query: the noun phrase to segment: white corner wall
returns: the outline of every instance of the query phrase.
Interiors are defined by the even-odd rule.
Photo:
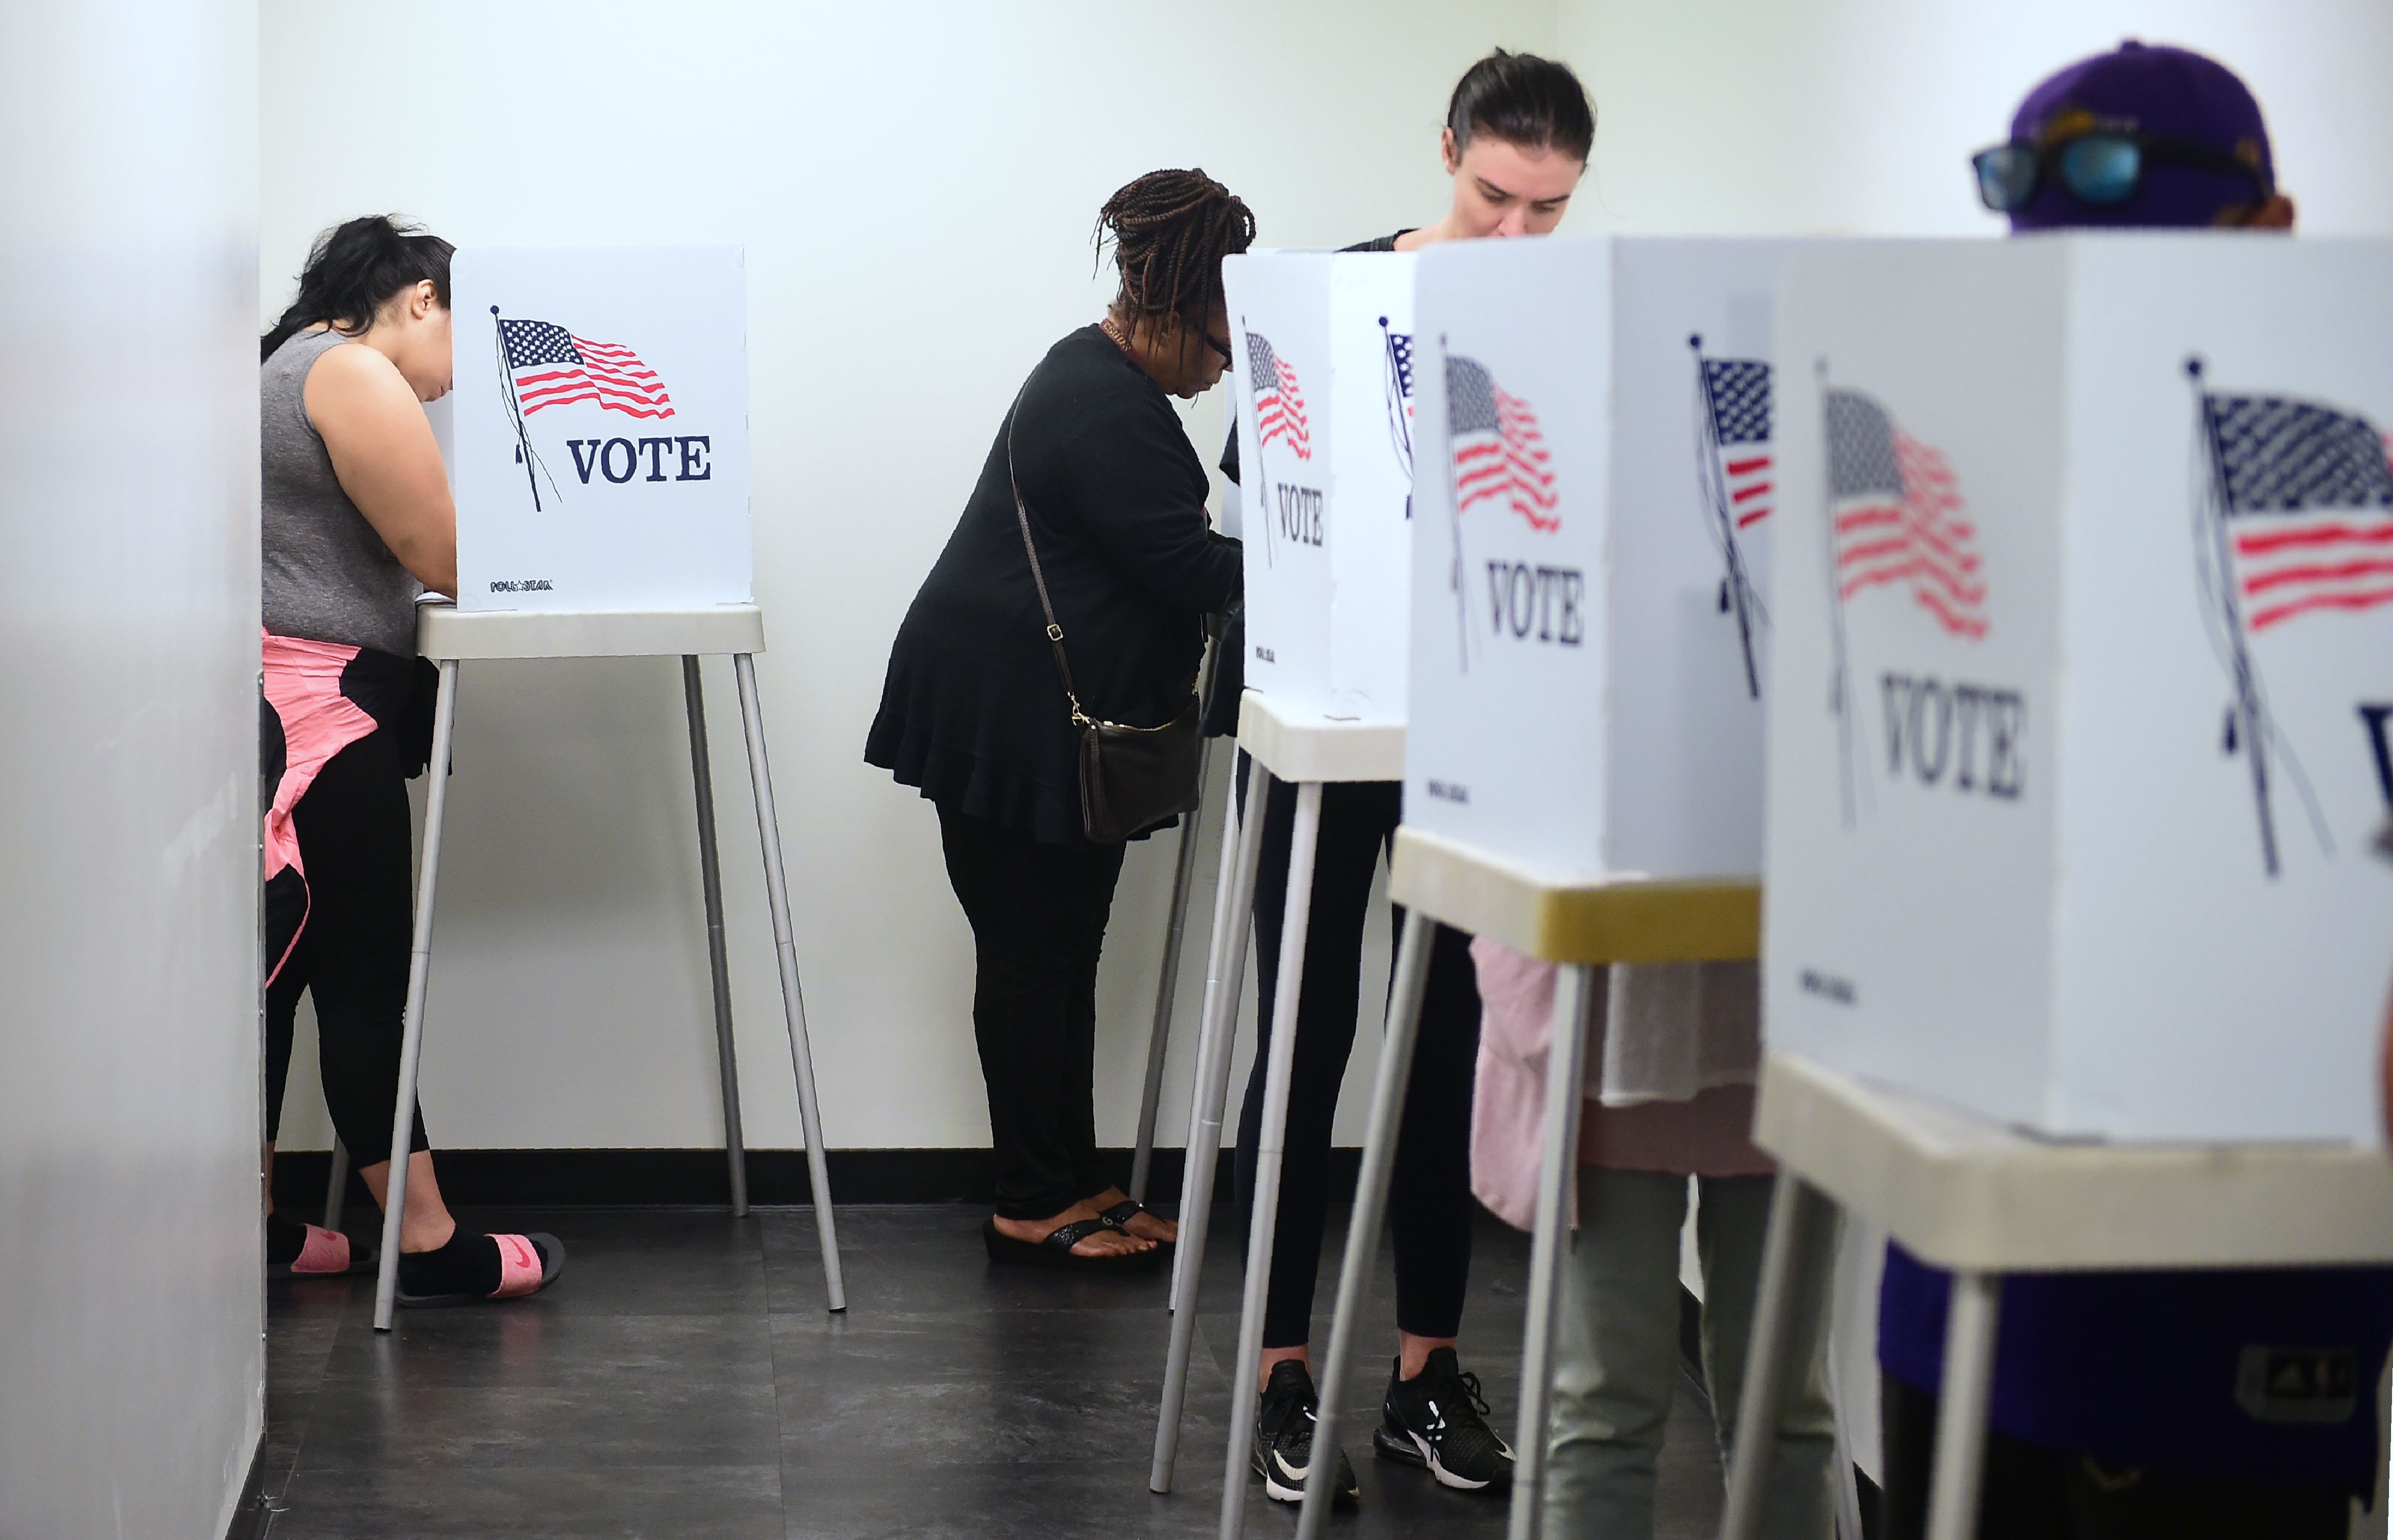
[[[10,1540],[224,1534],[263,1426],[258,1020],[255,15],[252,0],[0,0],[0,529],[10,555],[0,575],[0,1528]]]
[[[1156,166],[1201,165],[1251,202],[1268,245],[1339,245],[1437,217],[1448,196],[1435,139],[1454,79],[1491,46],[1550,49],[1552,0],[1143,6],[929,4],[895,8],[429,0],[405,14],[349,0],[268,0],[263,8],[263,316],[281,309],[312,234],[360,211],[400,210],[458,242],[740,241],[749,254],[758,591],[772,650],[758,660],[829,1142],[835,1147],[985,1146],[988,1125],[970,1027],[971,938],[943,873],[933,810],[860,759],[896,624],[951,529],[1015,386],[1053,340],[1100,313],[1111,272],[1092,279],[1091,226],[1113,189]],[[424,1111],[435,1142],[457,1147],[703,1146],[721,1140],[677,666],[671,659],[468,666],[463,685],[425,1064]],[[744,1105],[753,1146],[800,1143],[728,665],[707,663]],[[1100,987],[1098,1134],[1111,1145],[1131,1141],[1176,835],[1133,847],[1118,894]],[[1164,1133],[1181,1139],[1214,859],[1207,838]],[[281,1142],[294,1150],[328,1144],[304,1031]],[[1209,465],[1223,441],[1220,390],[1188,414]],[[1387,936],[1376,926],[1365,975],[1373,1045]],[[1373,1060],[1366,1047],[1349,1078],[1348,1143]]]

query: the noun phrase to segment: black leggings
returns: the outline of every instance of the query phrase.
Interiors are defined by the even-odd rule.
[[[379,729],[347,746],[326,763],[292,812],[307,892],[307,912],[299,937],[267,993],[267,1122],[268,1141],[276,1138],[293,1046],[294,1014],[302,992],[312,994],[317,1020],[322,1088],[333,1128],[358,1167],[387,1161],[396,1103],[412,928],[411,816],[403,769],[391,730]],[[419,1111],[413,1124],[412,1149],[428,1148]]]
[[[1307,1343],[1326,1221],[1332,1123],[1357,1024],[1361,948],[1375,868],[1400,819],[1401,783],[1373,782],[1324,785],[1263,1342],[1267,1349],[1300,1347]],[[1440,924],[1436,929],[1412,1072],[1394,1158],[1390,1198],[1399,1330],[1420,1337],[1451,1338],[1458,1333],[1469,1275],[1472,1226],[1469,1140],[1481,1008],[1467,935]],[[1241,1204],[1251,1202],[1292,837],[1296,787],[1272,780],[1254,912],[1261,1005],[1259,1046],[1243,1103],[1237,1143],[1237,1182]],[[1239,784],[1243,804],[1247,757],[1240,755]],[[1399,939],[1404,910],[1393,913]]]
[[[2034,1446],[1988,1430],[1977,1534],[1980,1540],[2345,1540],[2350,1493],[2325,1486],[2211,1481],[2161,1471],[2108,1469],[2086,1459]],[[1918,1540],[1924,1533],[1938,1410],[1936,1398],[1890,1376],[1880,1376],[1885,1481],[1878,1533],[1891,1540]]]
[[[974,933],[976,962],[973,1022],[989,1103],[999,1216],[1026,1221],[1049,1219],[1109,1186],[1096,1146],[1092,1114],[1096,977],[1102,942],[1124,854],[1121,846],[1073,847],[1040,843],[1030,834],[940,806],[943,850],[950,881]]]

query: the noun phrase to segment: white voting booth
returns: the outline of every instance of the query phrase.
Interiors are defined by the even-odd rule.
[[[1790,241],[1559,239],[1443,244],[1422,254],[1415,308],[1418,408],[1405,810],[1392,892],[1410,908],[1325,1377],[1317,1440],[1334,1443],[1351,1345],[1377,1244],[1426,962],[1429,921],[1443,920],[1563,965],[1523,1377],[1512,1533],[1536,1533],[1551,1334],[1593,969],[1608,964],[1751,958],[1758,943],[1762,749],[1774,496],[1770,369],[1773,286]],[[1319,1534],[1327,1503],[1309,1493],[1301,1533]]]
[[[1793,243],[1765,240],[1554,240],[1440,247],[1425,257],[1420,301],[1423,445],[1413,558],[1412,721],[1406,776],[1406,827],[1567,879],[1758,879],[1761,865],[1761,751],[1777,481],[1772,463],[1770,356],[1772,286]]]
[[[752,658],[764,647],[762,618],[752,597],[744,261],[738,247],[517,249],[465,247],[452,262],[455,389],[446,449],[457,509],[460,592],[455,605],[427,604],[420,610],[419,650],[439,665],[440,678],[374,1325],[391,1328],[410,1128],[420,1058],[459,671],[463,659],[665,655],[682,658],[733,1210],[746,1212],[746,1187],[700,656],[730,654],[740,698],[768,896],[830,1308],[845,1306]]]
[[[1407,515],[1411,487],[1413,255],[1392,254],[1275,253],[1231,257],[1223,266],[1233,339],[1246,572],[1246,685],[1289,711],[1339,721],[1401,725],[1406,718]]]
[[[2393,802],[2393,485],[2383,430],[2393,425],[2393,242],[2117,235],[1845,248],[1796,265],[1779,311],[1784,493],[1776,581],[1766,1013],[1774,1048],[2037,1131],[2136,1140],[2376,1140],[2375,1035],[2393,963],[2393,872],[2368,847]]]
[[[1297,787],[1275,1019],[1292,1024],[1299,994],[1323,786],[1329,781],[1393,781],[1402,776],[1406,685],[1405,631],[1414,385],[1410,256],[1393,254],[1268,253],[1230,257],[1223,268],[1233,341],[1245,561],[1246,654],[1238,744],[1252,756],[1246,818],[1223,846],[1202,1018],[1172,1299],[1175,1312],[1149,1486],[1170,1491],[1196,1325],[1195,1294],[1201,1268],[1262,843],[1263,798],[1271,777]],[[1257,1373],[1295,1033],[1279,1033],[1268,1061],[1236,1386],[1250,1388]],[[1252,1396],[1245,1389],[1233,1416],[1223,1510],[1223,1533],[1235,1536],[1242,1523]]]

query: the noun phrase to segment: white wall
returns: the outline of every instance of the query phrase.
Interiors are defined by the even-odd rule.
[[[0,572],[0,1535],[11,1540],[222,1534],[257,1442],[262,1409],[256,884],[258,881],[255,12],[249,0],[92,0],[68,7],[0,0],[0,531],[10,555]]]
[[[279,308],[310,234],[360,209],[401,209],[460,241],[736,240],[750,252],[759,591],[776,649],[762,660],[830,1137],[836,1146],[979,1145],[987,1130],[969,1032],[969,937],[942,876],[931,811],[859,761],[895,625],[953,523],[1007,398],[1045,344],[1097,309],[1086,235],[1105,193],[1154,165],[1200,163],[1253,202],[1266,244],[1333,244],[1432,217],[1445,206],[1433,134],[1458,70],[1493,44],[1554,52],[1581,69],[1600,105],[1594,173],[1565,229],[1998,233],[1974,201],[1964,158],[2004,134],[2015,100],[2050,68],[2132,33],[2210,49],[2247,74],[2269,115],[2284,181],[2314,231],[2392,227],[2393,12],[2376,0],[1510,0],[1474,6],[1221,0],[1170,7],[935,5],[849,11],[821,6],[429,3],[394,17],[354,0],[268,0],[264,12],[264,304]],[[465,683],[425,1094],[435,1141],[461,1146],[700,1145],[720,1139],[673,664],[634,662],[484,666]],[[1173,846],[1170,838],[1132,849],[1101,977],[1100,1138],[1129,1142]],[[748,845],[730,844],[726,864],[745,1097],[755,1144],[798,1142],[759,883]],[[712,664],[723,829],[739,842],[751,828],[725,671]],[[304,1039],[284,1141],[294,1149],[327,1142]],[[1219,392],[1189,414],[1208,461],[1221,437]],[[1194,1011],[1202,937],[1183,972],[1183,1020]],[[1366,972],[1366,1014],[1385,962],[1377,933]],[[1184,1106],[1185,1042],[1169,1092]],[[1360,1139],[1351,1092],[1340,1137]]]
[[[1447,197],[1434,140],[1454,78],[1488,46],[1550,47],[1551,0],[1317,4],[830,6],[427,3],[410,7],[271,0],[263,7],[263,307],[279,310],[313,233],[361,210],[404,210],[456,241],[731,241],[746,244],[751,285],[757,581],[773,649],[760,662],[829,1139],[835,1147],[985,1145],[986,1105],[970,1035],[970,936],[944,877],[932,809],[859,758],[896,623],[954,524],[1012,392],[1051,341],[1097,315],[1111,281],[1092,277],[1089,238],[1097,205],[1118,185],[1155,166],[1200,164],[1250,202],[1268,244],[1340,244],[1436,217]],[[468,667],[462,701],[423,1097],[435,1142],[468,1147],[703,1145],[720,1140],[676,664],[642,660]],[[736,1001],[751,1143],[799,1143],[727,666],[709,663]],[[1099,1138],[1131,1142],[1175,839],[1134,846],[1118,894],[1100,989]],[[328,1142],[303,1045],[283,1137],[294,1150]],[[1209,839],[1181,1017],[1194,1022],[1213,863]],[[1189,414],[1209,464],[1223,440],[1220,391]],[[1177,1053],[1167,1127],[1183,1122],[1192,1029]],[[1375,930],[1366,999],[1384,976],[1385,931]],[[1367,1087],[1367,1051],[1348,1084]]]
[[[1559,45],[1597,97],[1601,120],[1590,189],[1572,214],[1577,228],[1714,233],[2000,234],[2006,226],[1978,205],[1966,157],[2006,137],[2013,109],[2035,83],[2071,60],[2112,48],[2127,36],[2196,48],[2226,62],[2251,85],[2268,120],[2282,183],[2299,205],[2302,228],[2320,233],[2382,233],[2393,226],[2393,180],[2384,171],[2393,142],[2393,99],[2381,86],[2393,64],[2393,7],[2369,0],[1559,0]]]

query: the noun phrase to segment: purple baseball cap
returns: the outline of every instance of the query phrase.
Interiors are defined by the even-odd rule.
[[[2245,85],[2222,64],[2190,50],[2127,40],[2117,50],[2074,62],[2038,85],[2020,104],[2010,128],[2013,141],[2033,144],[2101,126],[2194,141],[2251,160],[2270,187],[2275,184],[2271,153],[2259,106]],[[2254,201],[2256,189],[2244,176],[2150,159],[2136,194],[2117,204],[2097,205],[2078,201],[2053,176],[2010,216],[2013,231],[2075,227],[2204,228],[2224,208]]]

